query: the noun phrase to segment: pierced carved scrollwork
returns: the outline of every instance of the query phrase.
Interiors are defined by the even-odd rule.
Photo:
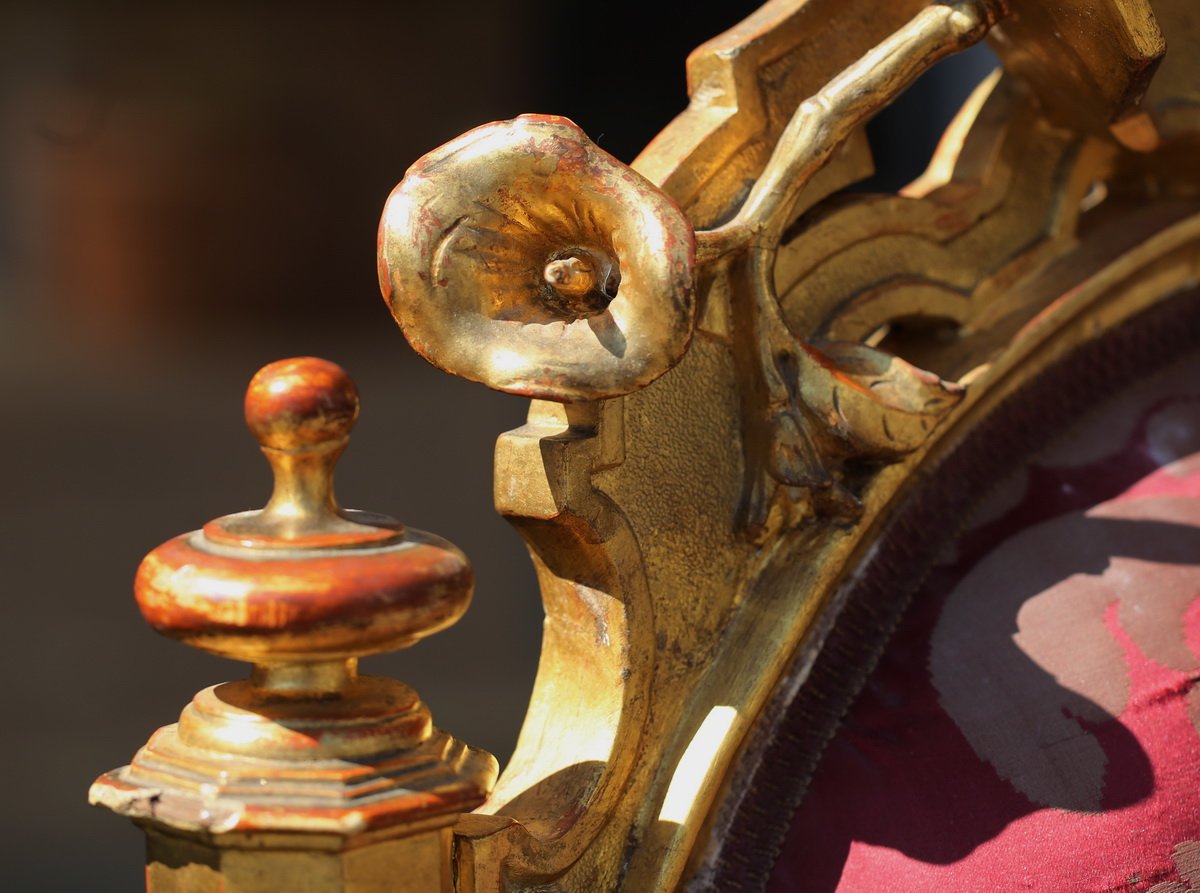
[[[848,462],[891,462],[915,450],[962,395],[963,388],[864,344],[828,344],[823,348],[793,337],[781,313],[775,287],[775,261],[780,242],[805,188],[845,139],[871,114],[941,58],[981,40],[991,23],[993,6],[981,1],[928,7],[800,105],[783,131],[763,172],[731,221],[699,235],[700,257],[718,266],[729,279],[730,318],[744,372],[743,436],[747,449],[747,487],[742,506],[743,528],[760,537],[779,524],[771,522],[772,510],[779,507],[783,526],[792,526],[810,512],[854,519],[861,508],[845,472]]]
[[[895,0],[772,0],[751,18],[698,50],[688,62],[692,104],[628,168],[605,154],[566,119],[529,116],[476,129],[416,163],[390,199],[380,228],[380,285],[412,345],[441,368],[534,399],[526,426],[500,437],[495,500],[530,545],[548,617],[538,681],[516,753],[489,802],[457,825],[459,890],[630,890],[707,889],[742,776],[757,758],[752,734],[780,693],[801,686],[853,580],[899,503],[1004,396],[1061,354],[1200,277],[1200,186],[1186,160],[1200,140],[1195,114],[1200,68],[1186,56],[1163,58],[1163,36],[1200,46],[1184,0],[1159,0],[1163,31],[1144,0]],[[863,125],[933,64],[990,36],[1005,65],[964,104],[923,176],[892,196],[839,191],[871,173]]]
[[[747,477],[741,512],[743,530],[762,537],[777,503],[785,503],[780,522],[791,527],[811,513],[854,518],[860,506],[846,473],[848,463],[890,462],[916,449],[961,396],[963,389],[864,344],[811,345],[788,329],[773,284],[775,253],[805,186],[864,119],[936,61],[983,38],[994,16],[991,2],[969,0],[924,10],[796,110],[759,178],[731,222],[697,233],[667,194],[604,152],[567,119],[533,115],[479,127],[416,162],[387,202],[380,228],[380,281],[384,295],[411,344],[440,368],[512,393],[563,402],[624,396],[651,383],[681,360],[694,332],[696,283],[727,279],[724,289],[739,300],[732,312],[744,382],[743,432]]]

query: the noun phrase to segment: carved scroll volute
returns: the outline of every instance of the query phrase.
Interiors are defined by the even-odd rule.
[[[644,387],[672,367],[688,348],[693,332],[695,243],[691,224],[673,202],[642,177],[606,154],[565,117],[528,115],[479,127],[439,148],[414,164],[386,203],[378,237],[381,291],[411,344],[435,366],[506,392],[569,403],[619,396]]]

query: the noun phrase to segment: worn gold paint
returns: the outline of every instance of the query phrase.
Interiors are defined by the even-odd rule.
[[[1105,135],[1108,124],[1126,114],[1140,72],[1156,52],[1153,27],[1143,27],[1123,58],[1055,11],[1073,55],[1112,77],[1099,85],[1068,71],[1055,89],[1080,100],[1070,116],[1030,97],[1043,83],[998,74],[979,88],[950,129],[926,175],[896,196],[856,196],[823,206],[824,195],[862,172],[855,154],[862,123],[936,60],[981,38],[1025,5],[841,4],[819,22],[820,3],[774,3],[690,60],[694,104],[634,164],[688,210],[697,238],[697,334],[679,363],[651,385],[589,406],[533,403],[527,426],[501,437],[496,456],[496,504],[530,542],[548,615],[539,677],[517,752],[487,804],[457,826],[459,890],[670,890],[690,876],[699,884],[718,836],[728,775],[755,719],[782,678],[799,685],[841,589],[885,527],[891,506],[1010,391],[1070,349],[1181,286],[1196,274],[1197,207],[1167,203],[1134,221],[1121,201],[1104,202],[1095,184],[1119,181],[1142,162]],[[779,116],[779,102],[813,67],[788,49],[811,46],[818,64],[822,37],[845,60]],[[815,440],[806,462],[769,469],[783,416],[791,413],[792,430]],[[1138,4],[1100,3],[1103,15],[1137,26]],[[937,371],[947,383],[905,368],[867,341]],[[767,75],[783,58],[794,68],[796,82]],[[832,24],[841,14],[864,25],[846,34]],[[877,461],[851,475],[842,459]],[[782,381],[781,354],[801,371]],[[1172,189],[1186,190],[1187,174],[1176,168]],[[746,178],[756,182],[748,197],[738,198]],[[833,338],[859,345],[812,345]]]
[[[385,297],[414,347],[446,370],[533,398],[526,425],[501,437],[496,452],[495,504],[529,543],[547,615],[539,672],[516,752],[485,803],[434,835],[425,797],[381,824],[365,810],[232,815],[222,836],[150,811],[153,890],[261,892],[268,873],[294,871],[296,893],[375,893],[390,865],[429,866],[393,874],[389,891],[598,893],[704,889],[743,776],[754,761],[752,726],[780,690],[801,685],[849,586],[906,496],[1006,399],[1059,358],[1200,278],[1200,67],[1200,21],[1187,1],[1081,0],[895,0],[772,0],[748,20],[697,50],[687,62],[692,104],[626,169],[564,119],[534,115],[477,129],[417,162],[389,201],[380,230],[380,277]],[[255,688],[335,691],[406,747],[402,760],[451,768],[469,756],[432,728],[418,699],[392,682],[372,694],[332,645],[306,670],[262,666],[251,681],[201,692],[176,730],[164,730],[147,746],[146,771],[167,777],[190,741],[238,757],[264,747],[294,768],[279,784],[306,784],[300,738],[256,733],[294,720],[253,701]],[[948,129],[926,173],[896,195],[831,194],[871,171],[862,125],[936,61],[988,36],[1005,66],[981,85]],[[146,790],[114,776],[103,789],[113,807],[132,814]],[[259,611],[274,635],[285,635],[293,618],[285,598],[269,596]],[[328,519],[325,491],[308,485],[280,498]],[[334,710],[311,747],[345,748]],[[303,860],[278,861],[304,829]],[[350,852],[370,853],[359,876],[347,870]],[[420,839],[421,856],[388,848]]]

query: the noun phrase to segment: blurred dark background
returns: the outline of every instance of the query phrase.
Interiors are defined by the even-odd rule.
[[[626,162],[687,103],[683,60],[690,49],[753,11],[754,0],[681,4],[650,0],[581,4],[528,0],[491,3],[74,4],[51,2],[0,3],[0,381],[8,506],[3,515],[5,718],[2,742],[5,808],[0,823],[0,887],[18,893],[141,890],[141,835],[130,823],[86,806],[87,787],[98,773],[126,762],[157,726],[172,722],[196,689],[243,675],[244,668],[162,640],[143,624],[129,592],[134,569],[146,550],[215,516],[263,504],[270,475],[240,419],[243,387],[258,366],[283,356],[313,354],[339,361],[358,381],[365,410],[337,479],[343,504],[386,512],[453,540],[473,559],[479,579],[473,608],[458,626],[402,654],[370,659],[366,670],[400,677],[421,691],[440,725],[506,759],[515,741],[536,666],[542,609],[520,539],[491,510],[491,451],[497,433],[522,423],[524,402],[435,372],[409,349],[378,296],[373,242],[381,204],[412,160],[474,125],[531,111],[565,114]],[[943,66],[872,126],[871,139],[887,161],[873,185],[891,189],[920,172],[952,111],[993,61],[983,50]]]

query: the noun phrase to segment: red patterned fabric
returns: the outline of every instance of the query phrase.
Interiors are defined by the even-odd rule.
[[[822,762],[796,816],[769,889],[773,893],[926,893],[930,891],[1137,891],[1141,893],[1200,893],[1200,592],[1200,385],[1200,364],[1179,365],[1115,399],[1002,484],[926,582]]]

